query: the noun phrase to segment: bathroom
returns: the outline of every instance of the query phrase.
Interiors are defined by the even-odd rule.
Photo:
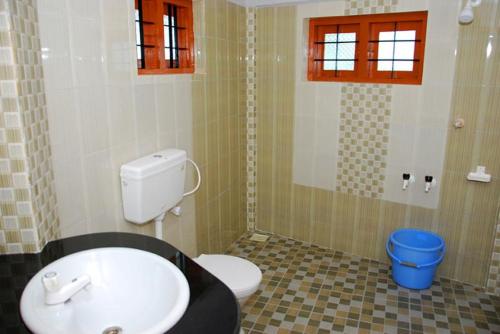
[[[165,0],[182,8],[187,27],[176,31],[189,46],[167,60],[181,60],[179,67],[159,70],[145,68],[154,48],[147,44],[152,23],[142,20],[137,8],[160,0],[0,0],[0,275],[2,286],[16,285],[15,292],[1,288],[0,333],[26,332],[18,308],[11,309],[24,289],[15,284],[18,271],[4,270],[4,265],[43,252],[53,241],[112,232],[142,238],[159,236],[189,260],[204,254],[225,254],[246,258],[263,272],[257,290],[239,309],[235,303],[232,318],[245,333],[500,333],[500,55],[500,0]],[[420,12],[419,37],[413,37],[416,57],[411,56],[415,76],[391,77],[395,65],[406,62],[393,59],[389,76],[375,81],[366,70],[358,70],[355,78],[345,70],[325,70],[329,66],[350,66],[367,58],[343,60],[336,55],[343,45],[333,41],[335,61],[314,59],[318,44],[326,51],[328,43],[313,41],[314,18],[368,15]],[[175,213],[169,212],[160,223],[133,224],[125,218],[120,173],[124,164],[169,149],[183,150],[201,171],[186,163],[185,191],[195,188],[200,175],[201,185],[194,194],[184,197]],[[393,281],[385,243],[392,232],[405,227],[437,233],[446,242],[446,253],[430,289],[415,290],[398,287]],[[264,235],[263,242],[251,238],[253,234]],[[325,79],[326,71],[340,76]],[[363,47],[360,41],[343,44]],[[160,35],[174,26],[170,21]],[[472,12],[471,22],[462,22]]]

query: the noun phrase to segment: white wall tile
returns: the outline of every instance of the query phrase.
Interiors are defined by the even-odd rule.
[[[17,213],[21,216],[27,216],[32,215],[33,211],[32,207],[32,203],[27,201],[27,202],[18,201],[16,204]]]
[[[135,29],[133,19],[133,0],[66,0],[56,4],[50,0],[40,0],[38,5],[44,70],[47,74],[44,81],[47,88],[49,127],[54,157],[56,192],[58,197],[62,236],[69,236],[98,231],[123,231],[152,234],[154,229],[150,226],[140,227],[124,221],[121,203],[119,168],[121,164],[166,147],[180,147],[192,151],[191,104],[191,75],[138,76],[135,63]],[[187,216],[170,230],[180,238],[186,239],[191,253],[195,253],[195,241],[194,212],[186,212]]]
[[[0,188],[0,201],[3,202],[11,202],[15,201],[15,197],[14,190],[13,188]]]
[[[12,174],[13,184],[14,188],[25,189],[29,188],[30,185],[29,180],[29,174],[27,173],[14,173]]]
[[[82,87],[78,90],[77,94],[83,140],[83,145],[85,154],[89,154],[104,150],[109,147],[109,128],[107,112],[107,104],[105,90],[105,86],[91,86],[89,87]]]
[[[21,159],[26,157],[26,152],[24,144],[13,143],[9,143],[8,146],[8,150],[10,158],[17,159]]]
[[[97,231],[111,231],[116,230],[116,221],[114,221],[114,207],[109,203],[115,203],[113,187],[115,178],[119,176],[113,173],[111,159],[111,152],[108,150],[104,150],[85,157],[83,164],[85,179],[85,187],[86,191],[85,196],[87,204],[88,216],[93,228]]]
[[[23,253],[23,248],[21,243],[8,243],[7,246],[7,254],[18,254]]]
[[[31,229],[21,229],[21,239],[23,244],[32,243],[36,243],[37,241],[37,234],[35,230]]]
[[[0,173],[4,174],[8,174],[11,173],[10,166],[10,161],[7,159],[0,159]]]
[[[5,216],[4,218],[3,216],[4,224],[4,228],[8,230],[17,230],[19,229],[18,218],[17,216]]]
[[[131,85],[125,84],[120,85],[115,85],[107,87],[107,97],[110,122],[109,130],[110,134],[110,143],[111,147],[119,146],[124,143],[128,143],[136,139],[136,130],[135,125],[136,121],[135,117],[133,101],[133,90]]]
[[[158,120],[158,130],[160,134],[167,133],[175,133],[177,126],[175,104],[175,98],[174,83],[162,83],[160,84],[155,84],[156,111]]]
[[[60,229],[61,231],[61,236],[62,238],[66,238],[80,235],[89,233],[89,231],[87,228],[87,223],[84,221],[80,221],[82,222],[78,222],[71,225],[61,225]]]
[[[40,36],[42,48],[42,59],[44,71],[44,79],[46,92],[51,92],[55,90],[71,88],[73,84],[70,49],[70,42],[68,28],[68,19],[64,0],[55,8],[51,7],[52,1],[43,1],[42,9],[39,16],[39,22]]]
[[[4,119],[4,124],[6,128],[20,128],[22,125],[20,117],[20,113],[16,112],[5,112],[3,113]]]
[[[70,161],[55,161],[53,165],[55,177],[55,184],[58,201],[58,211],[62,229],[80,222],[85,222],[87,218],[87,204],[85,196],[87,189],[85,185],[85,175],[83,171],[82,161],[80,157]]]
[[[136,125],[138,138],[140,140],[146,137],[156,136],[157,132],[157,124],[158,124],[155,106],[155,90],[153,85],[138,85],[134,87]]]

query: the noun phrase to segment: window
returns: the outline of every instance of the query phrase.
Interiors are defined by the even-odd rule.
[[[193,33],[192,0],[135,0],[135,20],[136,40],[137,66],[139,74],[194,73],[194,42]]]
[[[338,81],[413,84],[421,84],[423,70],[427,16],[427,12],[409,12],[405,13],[380,14],[315,18],[310,18],[309,29],[308,78],[312,81]]]

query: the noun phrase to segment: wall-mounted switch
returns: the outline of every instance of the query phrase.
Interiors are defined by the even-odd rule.
[[[410,183],[414,183],[415,181],[415,177],[413,174],[407,173],[403,173],[402,178],[403,176],[403,183],[402,190],[406,190],[409,187]]]
[[[436,186],[437,182],[435,178],[432,176],[425,176],[425,192],[428,193],[432,187]]]

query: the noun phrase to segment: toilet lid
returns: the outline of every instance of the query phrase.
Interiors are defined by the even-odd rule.
[[[259,268],[254,264],[247,260],[235,256],[221,255],[207,255],[203,254],[194,259],[197,263],[227,285],[237,297],[244,296],[255,292],[262,278],[262,274]]]

